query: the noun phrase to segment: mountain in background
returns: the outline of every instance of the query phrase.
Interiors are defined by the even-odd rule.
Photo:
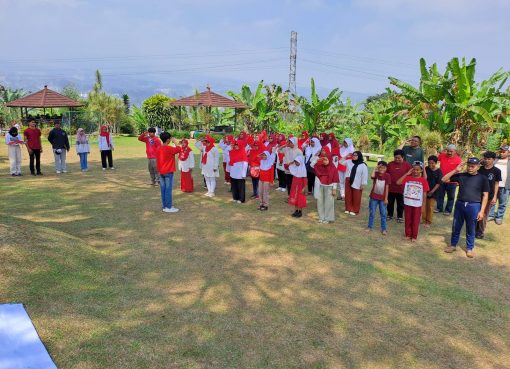
[[[239,91],[243,83],[248,83],[252,88],[256,88],[258,81],[247,82],[208,76],[190,76],[186,80],[182,77],[176,78],[166,75],[156,77],[147,75],[143,77],[123,76],[103,76],[103,89],[109,93],[120,96],[124,94],[128,95],[132,104],[139,105],[148,97],[158,93],[177,98],[192,95],[195,90],[204,91],[209,83],[213,91],[225,95],[228,90]],[[53,90],[60,91],[64,86],[72,84],[84,95],[90,91],[94,83],[94,72],[78,72],[69,77],[63,77],[49,71],[41,71],[40,73],[27,75],[17,72],[13,72],[6,74],[0,72],[0,83],[12,88],[21,88],[27,91],[35,92],[41,89],[46,85]],[[350,91],[343,91],[342,96],[343,101],[350,97],[353,103],[357,103],[365,99],[372,94]],[[309,97],[310,86],[297,85],[297,94]],[[317,86],[317,90],[320,96],[326,96],[331,90]]]

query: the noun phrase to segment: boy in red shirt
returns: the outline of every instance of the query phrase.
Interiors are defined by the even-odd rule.
[[[397,181],[397,184],[405,186],[403,194],[404,198],[405,226],[405,237],[412,242],[416,241],[418,234],[421,217],[422,207],[426,200],[426,195],[429,190],[429,186],[427,180],[423,175],[423,162],[415,161],[409,171]]]
[[[26,145],[29,155],[30,159],[29,164],[30,171],[32,176],[38,175],[42,175],[40,164],[40,156],[43,151],[41,141],[41,130],[36,127],[36,123],[34,119],[29,120],[29,128],[25,129],[24,134],[25,141]],[[34,160],[35,162],[35,168],[34,165]]]
[[[146,144],[146,153],[148,161],[148,168],[150,175],[151,181],[151,185],[155,186],[158,181],[159,183],[159,175],[156,164],[156,154],[157,150],[161,145],[160,139],[155,136],[156,130],[154,127],[150,127],[147,132],[141,134],[138,138],[138,140]]]
[[[173,208],[172,199],[173,176],[176,169],[176,161],[175,156],[181,152],[181,147],[177,146],[177,142],[175,138],[172,138],[170,134],[166,132],[162,132],[159,137],[163,143],[156,151],[157,169],[159,173],[160,187],[162,200],[163,212],[175,213],[180,210],[174,207]],[[170,146],[170,142],[174,144],[174,146]]]
[[[386,236],[387,232],[387,209],[389,189],[391,182],[391,176],[387,172],[387,168],[388,164],[384,161],[379,161],[371,176],[373,182],[373,186],[370,194],[369,203],[369,218],[367,230],[370,231],[374,228],[374,221],[377,208],[379,208],[379,211],[381,219],[381,233]]]

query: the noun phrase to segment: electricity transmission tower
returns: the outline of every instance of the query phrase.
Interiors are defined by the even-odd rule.
[[[290,93],[291,101],[290,107],[291,111],[295,111],[295,104],[293,101],[293,99],[296,94],[296,70],[297,48],[297,32],[293,31],[291,32],[290,47],[290,58],[289,81],[289,86],[288,88]]]

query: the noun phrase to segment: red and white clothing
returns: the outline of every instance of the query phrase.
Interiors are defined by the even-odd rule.
[[[210,144],[206,146],[200,141],[196,141],[195,146],[200,150],[201,154],[201,172],[205,179],[208,192],[206,193],[210,196],[214,196],[216,185],[216,178],[219,177],[219,153],[218,149],[214,145],[215,140],[211,136],[207,135],[207,138]]]
[[[259,197],[261,206],[269,206],[269,197],[270,189],[274,182],[274,164],[276,153],[265,150],[264,153],[266,158],[260,160],[260,170],[259,181],[260,179],[259,188]]]
[[[345,138],[343,142],[347,144],[347,147],[342,145],[339,150],[339,160],[337,168],[339,173],[339,181],[340,195],[343,199],[345,196],[345,183],[347,168],[346,161],[352,161],[352,154],[355,150],[353,143],[351,138]]]
[[[427,180],[422,177],[418,177],[406,176],[401,184],[404,186],[404,203],[405,225],[405,237],[413,239],[417,239],[421,218],[422,207],[425,195],[429,190],[429,186]]]
[[[293,176],[291,188],[288,203],[294,206],[298,209],[302,209],[306,207],[306,196],[303,191],[307,185],[307,175],[306,168],[304,160],[304,156],[302,154],[296,156],[293,161],[288,166],[290,174]],[[299,166],[295,164],[294,161],[298,162]]]
[[[179,155],[178,167],[181,173],[181,192],[193,192],[194,184],[192,175],[192,171],[195,165],[195,162],[193,153],[189,147],[187,140],[183,140],[183,144],[181,148],[181,152]]]

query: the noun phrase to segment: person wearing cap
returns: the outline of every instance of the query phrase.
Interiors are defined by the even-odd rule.
[[[501,181],[499,182],[499,186],[497,194],[497,204],[492,204],[489,214],[488,221],[494,220],[497,225],[501,225],[503,223],[503,219],[506,209],[508,199],[510,191],[510,176],[508,175],[510,172],[510,159],[509,161],[510,147],[507,145],[503,145],[499,150],[499,158],[496,160],[494,166],[501,170]]]
[[[466,172],[462,172],[464,165],[462,162],[453,170],[445,175],[442,179],[443,184],[452,181],[459,183],[459,191],[455,205],[453,225],[450,245],[443,250],[447,253],[455,252],[460,238],[460,233],[465,222],[466,224],[466,256],[470,258],[474,258],[474,252],[476,228],[477,221],[482,220],[484,216],[486,206],[488,206],[489,190],[489,181],[486,176],[479,173],[480,163],[479,158],[473,157],[468,159]]]
[[[488,206],[486,206],[483,219],[478,221],[476,229],[476,233],[475,237],[479,239],[483,239],[488,219],[489,212],[492,205],[496,204],[497,200],[497,194],[499,191],[499,184],[502,180],[501,175],[501,170],[493,165],[496,159],[496,153],[491,151],[486,151],[483,155],[483,166],[479,169],[479,173],[487,177],[489,181],[489,189]]]
[[[424,152],[421,146],[421,136],[414,136],[409,139],[398,148],[404,151],[404,160],[408,162],[411,166],[413,163],[418,161],[424,163]]]
[[[455,196],[458,183],[454,181],[443,182],[437,192],[437,207],[435,211],[437,213],[442,213],[447,216],[448,216],[452,213],[455,200]],[[449,173],[455,169],[462,161],[456,150],[456,146],[452,144],[449,144],[446,149],[438,155],[438,160],[440,164],[441,173],[445,174]],[[446,207],[444,207],[444,199],[446,193],[447,199]]]
[[[55,121],[53,129],[49,133],[48,137],[48,141],[51,143],[54,155],[55,165],[55,170],[57,174],[63,173],[67,173],[66,160],[66,153],[70,150],[70,146],[68,136],[66,132],[61,129],[61,125],[60,121]]]

